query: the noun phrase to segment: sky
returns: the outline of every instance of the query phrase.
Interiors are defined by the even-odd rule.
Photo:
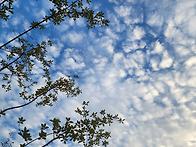
[[[67,18],[60,26],[55,26],[51,23],[46,23],[46,29],[42,31],[33,30],[24,37],[37,41],[51,39],[53,46],[48,49],[47,58],[55,60],[51,68],[53,80],[61,76],[78,74],[80,78],[76,80],[77,85],[82,89],[82,94],[73,98],[67,98],[61,93],[58,100],[53,107],[36,107],[34,103],[25,108],[8,112],[6,117],[0,117],[0,138],[5,139],[11,131],[13,135],[14,146],[18,146],[21,141],[17,135],[17,119],[20,115],[27,119],[26,126],[32,129],[39,128],[40,124],[54,117],[64,119],[67,115],[74,119],[78,117],[75,113],[74,110],[81,105],[84,100],[90,102],[89,108],[91,112],[106,109],[108,113],[116,114],[125,119],[124,125],[115,122],[112,126],[107,128],[111,133],[112,137],[109,141],[111,147],[192,147],[196,146],[196,36],[196,0],[98,0],[92,2],[91,8],[97,11],[103,11],[106,18],[110,20],[109,27],[98,27],[91,29],[87,29],[85,19],[80,19],[75,22]],[[32,20],[40,21],[52,6],[48,1],[27,1],[17,0],[14,4],[14,13],[7,22],[0,20],[0,44],[2,44],[28,28]],[[0,88],[0,108],[4,108],[23,103],[17,95],[18,86],[14,86],[12,92],[6,93]],[[57,141],[50,146],[57,146],[78,147],[82,145],[72,143],[65,145]],[[33,71],[39,73],[41,70],[38,64]],[[37,88],[43,84],[42,78],[39,78]],[[32,147],[41,145],[42,142],[36,142]],[[18,44],[15,41],[12,45]]]

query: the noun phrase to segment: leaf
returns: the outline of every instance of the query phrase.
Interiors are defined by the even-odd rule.
[[[24,144],[20,144],[20,147],[25,147],[25,142]]]
[[[39,136],[40,138],[45,140],[47,135],[47,133],[42,130],[41,131],[39,134]]]
[[[49,128],[46,124],[46,123],[42,124],[41,125],[41,130],[45,130]]]
[[[31,136],[28,129],[25,127],[23,127],[25,128],[18,133],[25,141],[32,140]]]
[[[23,124],[26,120],[22,117],[19,117],[21,118],[17,118],[19,119],[18,122],[19,124]]]
[[[58,130],[60,127],[60,122],[62,122],[58,119],[54,118],[53,120],[49,120],[53,123],[53,129],[51,130]]]

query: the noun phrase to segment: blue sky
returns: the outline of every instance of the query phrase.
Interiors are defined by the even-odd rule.
[[[183,146],[191,147],[196,146],[196,56],[196,0],[99,0],[92,3],[92,8],[103,11],[107,19],[111,21],[109,27],[98,27],[94,29],[86,29],[85,19],[80,19],[75,22],[68,19],[59,26],[53,26],[51,22],[46,24],[46,29],[42,31],[32,31],[25,37],[35,41],[51,39],[54,45],[48,49],[47,58],[55,60],[52,69],[52,76],[55,80],[60,76],[78,74],[80,78],[77,81],[77,85],[82,89],[83,93],[75,98],[65,98],[63,94],[59,94],[59,101],[52,107],[37,107],[33,104],[26,108],[10,112],[4,117],[0,119],[0,138],[7,137],[9,132],[17,133],[17,125],[15,124],[18,116],[23,116],[28,120],[26,124],[31,129],[38,128],[40,123],[48,120],[55,115],[63,120],[67,115],[76,120],[78,116],[74,113],[75,108],[81,106],[82,100],[90,101],[90,111],[97,111],[104,109],[113,114],[117,113],[122,117],[126,119],[124,125],[116,123],[108,129],[112,131],[112,137],[110,140],[110,147],[127,147],[131,146],[136,147],[185,147]],[[27,1],[17,0],[14,4],[14,10],[15,14],[6,22],[1,21],[0,30],[0,44],[2,44],[17,34],[22,32],[29,27],[32,20],[40,21],[52,6],[46,1]],[[19,98],[16,92],[18,87],[14,87],[14,90],[8,93],[0,90],[1,99],[0,100],[1,108],[23,103]],[[21,140],[14,134],[14,139],[16,147]],[[33,72],[40,73],[40,67],[38,62]],[[38,78],[39,84],[32,91],[43,84],[42,79]],[[52,146],[62,146],[64,145],[56,141]],[[68,147],[73,146],[77,147],[80,145],[68,144]],[[18,45],[15,41],[12,45]],[[41,142],[33,145],[38,146]]]

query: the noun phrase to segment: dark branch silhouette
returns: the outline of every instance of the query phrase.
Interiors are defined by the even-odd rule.
[[[58,137],[56,137],[54,138],[44,145],[41,147],[46,147],[47,146],[54,141],[58,139]]]
[[[1,5],[7,1],[8,0],[5,0],[1,2],[0,5]]]
[[[32,30],[36,28],[43,23],[48,21],[49,20],[53,17],[55,16],[52,15],[44,19],[38,23],[34,24],[36,25],[31,26],[31,28],[30,28],[17,36],[7,42],[0,46],[0,49],[3,50],[7,51],[8,50],[2,49],[4,47],[15,40],[19,38],[25,34],[26,34]],[[0,72],[7,68],[12,64],[21,58],[25,53],[24,51],[20,56],[10,63],[0,69]],[[63,9],[65,10],[69,8],[77,2],[78,1],[74,1],[73,3],[65,8]],[[7,0],[3,1],[5,2]]]
[[[58,93],[61,92],[68,96],[76,96],[80,94],[81,90],[75,86],[75,81],[70,76],[66,77],[61,77],[53,82],[50,76],[49,68],[52,63],[52,60],[46,60],[47,45],[52,47],[52,43],[49,39],[48,44],[45,40],[40,44],[36,42],[36,47],[24,39],[19,38],[36,28],[41,29],[39,30],[45,29],[45,22],[53,22],[54,25],[59,25],[68,17],[73,19],[74,21],[78,18],[82,17],[87,19],[87,28],[92,28],[96,26],[108,26],[109,21],[105,19],[103,11],[95,13],[91,8],[85,6],[85,4],[90,4],[92,0],[70,0],[72,1],[48,0],[55,5],[54,6],[47,15],[40,20],[36,22],[33,21],[27,30],[23,30],[21,34],[16,34],[14,38],[5,43],[0,45],[0,49],[2,53],[7,54],[7,60],[1,59],[0,75],[4,73],[3,80],[7,80],[7,85],[2,83],[2,88],[6,89],[6,92],[12,89],[12,80],[17,80],[18,88],[22,89],[18,94],[23,100],[27,100],[26,102],[22,102],[18,105],[10,107],[0,110],[0,116],[5,115],[7,111],[24,107],[34,102],[35,102],[37,106],[41,105],[45,106],[46,105],[52,106],[52,104],[58,100]],[[60,126],[60,120],[55,118],[49,121],[53,122],[53,131],[43,131],[50,127],[45,124],[41,124],[41,131],[36,138],[32,139],[31,135],[26,127],[22,130],[19,128],[18,134],[25,140],[25,144],[19,144],[22,146],[26,146],[41,139],[45,140],[48,136],[53,134],[53,138],[49,138],[42,147],[46,147],[47,146],[56,140],[64,141],[66,145],[67,140],[81,143],[85,146],[87,146],[86,141],[90,142],[88,146],[103,144],[105,147],[108,143],[107,140],[110,136],[110,132],[104,131],[104,129],[95,130],[101,126],[113,124],[113,119],[122,120],[116,115],[105,114],[105,109],[100,112],[101,117],[100,118],[97,112],[90,114],[85,108],[88,104],[88,102],[83,102],[83,106],[81,110],[78,107],[75,112],[81,115],[84,119],[79,120],[74,123],[67,116],[65,126]],[[38,83],[34,77],[35,76],[29,77],[28,74],[33,72],[33,66],[36,64],[34,60],[40,61],[42,65],[45,74],[41,77],[45,80],[45,86],[36,89],[35,92],[31,92],[30,87]],[[1,19],[8,20],[9,14],[14,13],[12,5],[14,1],[12,0],[1,0],[0,5],[2,12]],[[20,48],[9,44],[16,41],[21,42]],[[25,120],[21,117],[17,123],[22,124]],[[12,79],[13,75],[18,77]],[[7,69],[11,73],[6,73]],[[26,83],[32,84],[30,86]],[[79,132],[79,136],[77,132]]]
[[[48,90],[41,93],[33,99],[27,103],[20,105],[7,108],[1,111],[0,110],[0,114],[3,114],[7,111],[20,108],[23,107],[24,107],[30,104],[36,100],[41,96],[45,94],[51,90],[53,89],[51,88],[48,89]]]
[[[38,137],[32,140],[26,144],[24,145],[26,146],[32,143],[37,140],[41,139],[41,137]],[[55,134],[53,133],[49,133],[45,136],[49,136]]]
[[[13,61],[6,65],[0,69],[0,72],[7,68],[12,64],[21,58],[25,53],[24,51],[22,54]]]
[[[17,36],[10,40],[4,44],[0,46],[0,50],[1,49],[10,43],[22,36],[35,28],[36,28],[43,23],[48,21],[49,20],[55,16],[52,15],[44,19],[38,23],[32,26],[30,27],[32,28],[30,28]],[[70,5],[63,9],[65,10],[69,8],[77,2],[79,0],[74,1],[71,5]],[[58,16],[58,13],[57,14]]]
[[[45,19],[33,26],[29,29],[20,34],[7,42],[4,44],[0,46],[0,50],[1,49],[10,43],[22,36],[32,30],[37,27],[44,22],[50,19],[52,17],[47,17],[49,18]]]
[[[32,75],[41,75],[43,74],[38,74],[34,73],[30,74],[32,73],[23,74],[20,74],[14,71],[11,71],[15,73],[5,73],[1,72],[0,75],[6,75],[4,74],[14,76],[19,76]]]
[[[1,111],[0,113],[3,113],[1,114],[5,113],[5,112],[13,109],[17,109],[28,105],[35,101],[38,97],[35,98],[27,103],[26,103],[22,105],[15,106],[7,108]]]

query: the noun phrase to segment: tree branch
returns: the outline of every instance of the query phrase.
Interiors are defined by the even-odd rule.
[[[30,104],[40,97],[40,96],[45,94],[54,88],[49,88],[48,90],[35,97],[35,98],[30,101],[29,102],[22,105],[15,106],[7,108],[1,111],[0,112],[1,114],[5,113],[5,112],[13,109],[17,109],[23,107],[24,107]]]
[[[0,72],[7,68],[12,64],[22,57],[25,53],[24,51],[20,56],[15,59],[15,60],[1,68],[0,71]]]
[[[14,109],[20,108],[28,105],[35,101],[38,97],[35,98],[27,103],[25,103],[25,104],[12,107],[7,108],[1,111],[0,113],[2,113],[2,114],[6,112],[7,111]]]
[[[24,145],[26,146],[34,142],[35,141],[40,139],[40,137],[38,137],[34,139],[26,144]],[[48,136],[53,134],[55,133],[49,133],[45,136]]]
[[[44,19],[38,23],[22,33],[10,40],[4,44],[0,46],[0,49],[3,50],[5,49],[1,49],[10,43],[17,39],[25,34],[26,34],[32,30],[37,27],[44,22],[45,22],[51,19],[53,16],[52,15]],[[22,57],[25,53],[24,51],[20,56],[10,63],[0,69],[0,73],[2,71],[15,62]],[[73,1],[75,2],[73,3],[67,7],[66,6],[65,10],[75,4],[78,0],[75,0],[77,1]],[[3,3],[7,0],[5,0],[1,3]]]
[[[45,22],[51,19],[53,16],[52,15],[44,19],[38,23],[27,30],[15,37],[4,44],[0,46],[0,50],[1,49],[10,43],[22,36],[32,30],[37,27],[44,22]],[[76,3],[78,0],[76,0],[76,1],[64,9],[65,11],[67,9]]]
[[[54,138],[44,145],[41,147],[45,147],[57,139],[59,138],[57,137]]]
[[[1,2],[0,5],[1,5],[8,0],[5,0]]]
[[[35,28],[41,24],[51,18],[49,16],[48,18],[43,20],[30,28],[17,36],[10,40],[4,44],[0,46],[0,50],[1,49],[10,43],[22,36]]]
[[[1,71],[0,75],[5,75],[5,74],[13,76],[24,76],[25,74],[20,74],[15,71],[11,71],[15,73],[2,73]],[[41,73],[39,74],[34,73],[30,74],[26,74],[28,75],[43,75]]]

